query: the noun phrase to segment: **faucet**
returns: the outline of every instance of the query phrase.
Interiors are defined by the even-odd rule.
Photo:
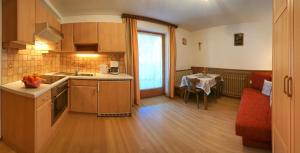
[[[79,74],[79,72],[80,70],[78,66],[77,69],[75,71],[75,75],[78,76]]]

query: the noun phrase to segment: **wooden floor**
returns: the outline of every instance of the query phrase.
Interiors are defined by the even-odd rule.
[[[239,100],[225,97],[222,97],[217,100],[210,99],[209,106],[207,111],[203,110],[203,105],[201,102],[201,107],[199,111],[192,99],[187,105],[180,99],[171,100],[165,97],[157,97],[143,100],[143,105],[135,110],[132,118],[98,118],[94,115],[74,114],[68,114],[65,120],[60,126],[51,140],[44,150],[44,153],[270,153],[272,151],[249,148],[242,145],[241,137],[235,135],[235,120],[236,114],[239,104]],[[0,143],[0,153],[11,153],[12,151],[2,143]]]

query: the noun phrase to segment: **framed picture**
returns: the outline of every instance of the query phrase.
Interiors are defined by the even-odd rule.
[[[244,44],[244,34],[242,33],[238,33],[234,34],[234,45],[237,46],[243,46]]]
[[[182,43],[183,45],[187,45],[187,39],[186,38],[182,38]]]

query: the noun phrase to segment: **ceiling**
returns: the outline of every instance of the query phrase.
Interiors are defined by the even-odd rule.
[[[62,17],[84,15],[118,15],[125,13],[151,17],[173,23],[191,31],[214,26],[221,25],[255,21],[260,20],[270,19],[272,14],[272,0],[48,0],[57,10]]]

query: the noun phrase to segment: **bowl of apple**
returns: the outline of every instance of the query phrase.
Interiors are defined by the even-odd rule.
[[[22,80],[23,84],[24,82],[25,88],[36,88],[40,87],[41,81],[42,83],[42,78],[39,77],[35,75],[27,75],[29,76],[24,76]]]

